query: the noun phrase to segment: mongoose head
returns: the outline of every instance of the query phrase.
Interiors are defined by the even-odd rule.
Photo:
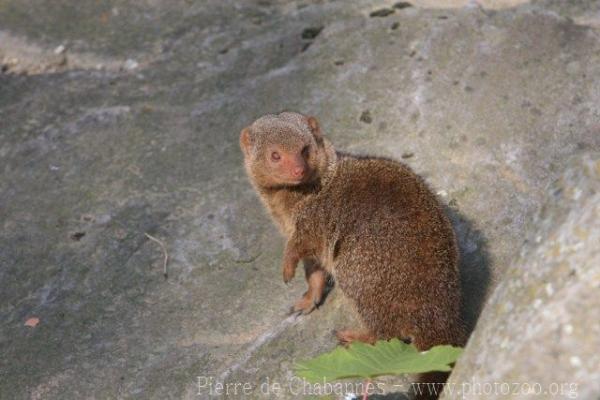
[[[317,120],[313,117],[309,117],[293,112],[283,112],[277,115],[265,115],[241,131],[240,138],[240,145],[244,154],[246,170],[254,183],[260,187],[271,188],[302,185],[316,181],[326,169],[328,164],[328,151],[326,151],[326,141],[323,137]]]

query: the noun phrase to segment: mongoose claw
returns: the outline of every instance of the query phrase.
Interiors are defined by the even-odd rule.
[[[288,311],[286,315],[289,316],[293,316],[293,315],[297,317],[302,314],[301,310],[295,310],[297,309],[293,306],[291,306]]]

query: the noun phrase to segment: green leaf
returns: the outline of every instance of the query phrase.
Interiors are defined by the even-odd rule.
[[[349,348],[337,347],[332,351],[303,362],[297,363],[295,367],[297,375],[312,383],[347,378],[372,378],[383,375],[395,375],[409,373],[420,373],[434,371],[451,371],[450,364],[454,363],[462,352],[462,348],[446,345],[436,346],[425,352],[420,352],[412,345],[407,344],[396,338],[389,341],[379,341],[372,345],[359,342],[352,343]]]

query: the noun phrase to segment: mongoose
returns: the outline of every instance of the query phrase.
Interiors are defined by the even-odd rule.
[[[283,279],[286,283],[292,279],[299,261],[304,260],[309,290],[293,307],[297,312],[310,313],[321,301],[329,274],[346,297],[352,300],[366,330],[338,330],[337,335],[340,342],[347,343],[357,340],[371,343],[378,339],[400,338],[413,343],[421,352],[439,344],[464,345],[465,333],[460,315],[461,291],[459,279],[457,242],[452,227],[441,206],[424,181],[407,166],[391,159],[352,155],[335,151],[333,146],[323,135],[316,119],[292,112],[283,112],[277,115],[265,115],[241,131],[240,140],[248,176],[287,241],[283,258]]]

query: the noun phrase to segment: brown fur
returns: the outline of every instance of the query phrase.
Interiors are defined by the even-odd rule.
[[[295,306],[296,311],[309,312],[321,301],[327,275],[332,275],[345,296],[352,300],[367,330],[337,332],[342,343],[357,340],[369,342],[397,337],[411,342],[421,351],[440,344],[464,345],[466,338],[460,316],[461,294],[458,269],[458,253],[454,232],[438,201],[421,178],[404,164],[388,159],[337,153],[323,136],[315,118],[287,112],[261,118],[243,130],[240,139],[248,175],[274,219],[287,239],[282,269],[285,283],[293,277],[298,262],[304,259],[309,291]],[[305,169],[304,180],[290,182],[291,170]],[[270,158],[274,151],[283,155],[276,163]]]

